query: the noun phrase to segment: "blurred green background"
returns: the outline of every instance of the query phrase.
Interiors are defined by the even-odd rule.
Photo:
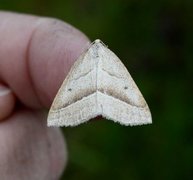
[[[48,0],[0,0],[0,6],[1,10],[6,10],[53,17],[61,19],[70,23],[84,32],[92,40],[99,38],[105,43],[117,54],[127,67],[145,98],[151,110],[153,118],[153,124],[139,127],[125,127],[110,121],[95,121],[73,128],[63,128],[64,133],[67,141],[69,153],[69,162],[62,179],[69,180],[96,180],[101,179],[136,180],[182,180],[193,180],[193,12],[193,1],[189,0],[164,0],[160,1],[148,0],[144,1],[134,0],[59,0],[50,1]]]

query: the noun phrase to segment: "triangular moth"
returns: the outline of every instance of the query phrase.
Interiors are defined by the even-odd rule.
[[[151,114],[147,104],[135,83],[126,68],[117,56],[110,50],[99,40],[95,40],[86,51],[78,59],[74,64],[58,92],[56,96],[49,112],[47,123],[48,126],[75,126],[87,121],[98,116],[103,116],[104,118],[118,122],[123,125],[139,125],[152,123]]]

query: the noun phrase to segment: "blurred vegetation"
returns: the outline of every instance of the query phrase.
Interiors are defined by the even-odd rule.
[[[108,179],[131,180],[175,180],[188,180],[193,179],[193,49],[193,1],[189,0],[167,0],[157,1],[149,0],[145,1],[131,0],[65,0],[67,1],[57,0],[52,1],[46,0],[0,0],[0,9],[6,10],[59,18],[70,23],[81,30],[93,40],[97,38],[101,39],[117,54],[127,67],[145,98],[151,110],[153,118],[153,124],[151,125],[136,127],[127,127],[121,126],[110,121],[103,121],[97,120],[80,126],[75,128],[63,128],[64,133],[67,141],[69,152],[69,162],[66,170],[63,176],[64,180],[89,180]]]

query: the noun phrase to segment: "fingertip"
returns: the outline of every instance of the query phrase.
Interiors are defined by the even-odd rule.
[[[3,45],[0,49],[0,63],[1,79],[13,89],[15,95],[19,101],[27,107],[34,108],[50,107],[51,104],[58,90],[74,62],[83,51],[88,47],[89,39],[82,32],[65,22],[53,18],[49,18],[9,13],[0,13],[0,24],[3,28],[0,29],[0,34],[3,38],[1,42]],[[10,72],[10,65],[14,66]],[[7,101],[4,96],[2,102]],[[3,107],[8,106],[3,103]],[[7,97],[13,97],[12,94]],[[4,119],[5,115],[1,113]]]
[[[5,118],[6,118],[11,115],[12,112],[15,106],[15,97],[13,93],[9,88],[2,85],[0,85],[0,121],[5,120]]]

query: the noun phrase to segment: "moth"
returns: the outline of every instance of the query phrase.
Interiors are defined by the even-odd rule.
[[[128,126],[139,125],[152,123],[151,113],[147,104],[138,88],[127,69],[121,61],[102,41],[97,39],[90,46],[78,59],[74,64],[59,90],[54,100],[48,115],[47,124],[49,126],[76,126],[98,116],[101,116],[107,119]]]

